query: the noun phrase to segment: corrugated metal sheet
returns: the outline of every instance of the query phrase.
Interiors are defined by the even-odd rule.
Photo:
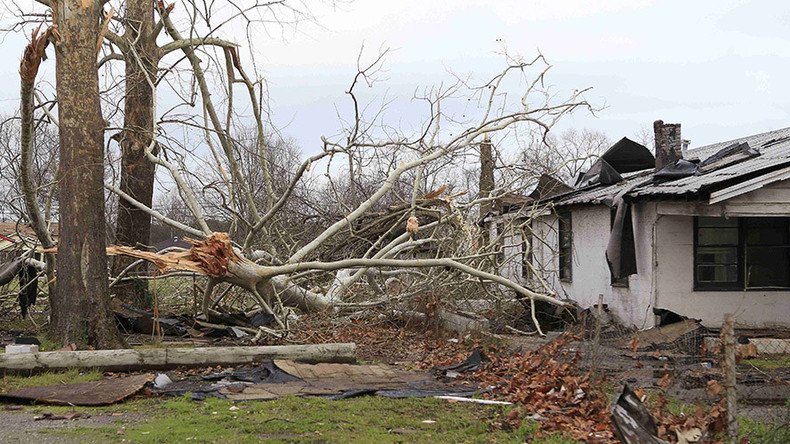
[[[686,158],[704,160],[721,150],[735,143],[747,142],[750,146],[759,150],[761,154],[756,157],[700,175],[657,184],[647,182],[653,174],[652,169],[636,173],[617,184],[572,192],[567,194],[555,201],[557,205],[566,205],[587,203],[600,204],[604,198],[614,195],[632,186],[641,180],[646,182],[627,194],[632,197],[647,196],[676,196],[696,193],[713,187],[717,184],[782,165],[790,164],[790,127],[689,150],[686,154]]]

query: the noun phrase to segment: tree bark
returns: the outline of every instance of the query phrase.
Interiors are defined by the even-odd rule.
[[[480,152],[480,162],[481,168],[479,182],[479,197],[484,199],[490,197],[495,185],[495,181],[494,174],[495,164],[492,145],[487,135],[479,146]],[[480,205],[480,221],[487,217],[493,208],[493,201],[489,200],[484,200]],[[487,229],[487,225],[483,225],[483,229],[481,235],[481,247],[487,246],[490,240],[489,230]]]
[[[74,368],[96,368],[107,371],[120,371],[160,369],[187,366],[231,365],[246,364],[263,360],[284,359],[312,363],[356,363],[356,345],[352,343],[327,343],[321,344],[266,346],[246,346],[195,348],[167,348],[134,350],[128,349],[118,350],[59,351],[35,353],[0,354],[0,372],[28,371]]]
[[[158,63],[158,53],[155,40],[153,8],[151,0],[127,0],[125,18],[126,25],[124,37],[131,43],[125,54],[125,82],[124,127],[119,140],[122,153],[121,164],[120,190],[150,208],[152,204],[156,165],[146,158],[145,150],[153,138],[153,124],[155,117],[153,113],[154,94],[148,82],[147,76],[155,76]],[[139,247],[150,244],[151,219],[148,214],[124,199],[119,199],[115,236],[117,244]],[[137,280],[118,284],[113,289],[116,296],[125,301],[145,307],[150,305],[147,281]],[[112,262],[112,274],[116,275],[129,266],[134,259],[118,256]]]
[[[61,342],[101,348],[117,348],[124,345],[109,308],[103,183],[103,167],[104,125],[100,105],[98,74],[96,67],[96,50],[101,2],[97,0],[61,0],[53,4],[53,14],[60,38],[56,45],[56,88],[58,99],[61,180],[59,192],[60,214],[60,238],[57,256],[57,292],[51,299],[51,334]]]

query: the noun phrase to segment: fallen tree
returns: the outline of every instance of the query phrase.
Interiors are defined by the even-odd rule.
[[[364,287],[380,301],[394,297],[382,290],[380,280],[404,277],[438,287],[437,282],[455,281],[488,295],[505,290],[532,308],[532,320],[540,333],[534,309],[535,300],[564,306],[542,279],[539,290],[528,288],[524,282],[503,277],[496,259],[503,253],[503,233],[482,240],[484,208],[529,178],[504,177],[482,195],[458,178],[469,158],[476,159],[481,142],[511,137],[518,129],[543,139],[559,120],[576,109],[592,109],[583,96],[586,89],[560,94],[543,84],[550,67],[542,55],[527,60],[504,53],[505,67],[482,82],[456,78],[452,85],[429,89],[417,99],[424,103],[426,112],[410,132],[391,128],[381,121],[382,110],[373,110],[364,104],[358,89],[375,84],[388,50],[380,51],[369,64],[362,63],[362,53],[347,93],[350,98],[350,111],[341,116],[342,131],[334,138],[323,137],[318,152],[275,173],[270,148],[266,143],[263,80],[247,74],[239,46],[219,44],[211,32],[201,36],[201,29],[190,29],[190,38],[184,38],[172,20],[175,12],[158,4],[156,28],[170,41],[160,48],[160,63],[171,57],[173,65],[163,76],[177,72],[189,81],[166,83],[151,70],[150,62],[126,36],[111,37],[109,48],[122,47],[127,68],[136,63],[136,81],[147,85],[146,115],[156,116],[141,129],[142,157],[165,175],[186,215],[180,217],[159,209],[113,182],[104,185],[128,207],[196,239],[192,248],[178,252],[156,253],[126,246],[111,246],[107,252],[153,262],[160,271],[191,272],[208,278],[203,291],[203,312],[210,315],[215,288],[226,283],[246,290],[261,309],[274,316],[277,329],[286,333],[292,306],[302,311],[339,310]],[[295,197],[320,165],[329,195],[295,204]],[[191,85],[173,95],[185,101],[160,115],[157,111],[157,88]],[[111,277],[111,286],[120,283],[122,274],[134,278],[133,268],[143,262],[133,262]],[[254,134],[252,145],[245,145],[238,130],[251,120]],[[202,143],[179,145],[176,139],[189,132],[197,132]],[[234,86],[241,86],[247,95],[242,105],[234,99]],[[446,110],[453,102],[463,102],[464,114]],[[200,109],[192,115],[173,116],[175,109]],[[343,184],[336,178],[348,166]],[[218,220],[226,233],[214,233]],[[177,137],[167,132],[172,124]],[[245,166],[240,159],[253,159]]]

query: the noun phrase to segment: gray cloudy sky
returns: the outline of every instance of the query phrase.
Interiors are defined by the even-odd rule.
[[[359,0],[333,9],[320,5],[312,8],[320,26],[303,24],[296,34],[286,33],[284,39],[262,34],[254,43],[262,71],[269,83],[274,120],[308,152],[316,150],[320,136],[337,133],[337,111],[349,107],[344,92],[355,71],[356,58],[362,43],[373,50],[383,45],[395,49],[386,62],[388,80],[376,89],[377,93],[407,101],[417,88],[452,80],[446,70],[488,76],[502,65],[502,59],[495,54],[503,40],[510,51],[529,57],[539,48],[554,66],[549,82],[562,91],[593,86],[586,98],[606,108],[595,117],[580,112],[563,125],[603,130],[613,139],[634,134],[657,118],[683,124],[683,136],[697,146],[789,125],[790,87],[790,2],[773,0],[661,1],[625,0],[508,0],[490,1],[452,0]],[[18,85],[17,63],[24,41],[22,36],[6,36],[0,49],[0,86],[0,112],[17,107]],[[403,108],[394,105],[387,117],[397,121]],[[55,70],[51,63],[44,69]]]

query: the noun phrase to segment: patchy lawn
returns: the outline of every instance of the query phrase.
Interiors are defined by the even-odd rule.
[[[496,430],[492,425],[510,410],[506,407],[456,403],[433,399],[391,399],[379,397],[364,397],[334,401],[318,398],[287,397],[273,401],[237,403],[216,399],[197,402],[182,398],[167,400],[139,400],[109,408],[134,414],[144,413],[145,419],[124,425],[113,425],[97,427],[78,427],[54,430],[50,432],[64,438],[76,438],[81,442],[129,442],[138,443],[193,442],[201,443],[279,441],[368,442],[523,442],[532,432],[533,424],[514,431]],[[572,442],[556,435],[536,442],[558,444]]]
[[[26,406],[23,411],[5,413],[14,417],[15,431],[9,437],[23,443],[28,438],[41,442],[74,442],[87,443],[124,442],[142,443],[191,442],[197,443],[278,441],[371,442],[522,442],[536,431],[536,423],[529,423],[517,430],[503,430],[498,426],[510,411],[510,407],[451,402],[430,398],[392,399],[380,397],[364,397],[333,401],[320,398],[288,397],[271,401],[235,402],[211,398],[205,401],[193,401],[186,398],[139,398],[106,407],[84,407]],[[7,376],[0,379],[0,390],[53,384],[86,382],[102,379],[101,372],[69,370],[61,373],[44,373],[32,376]],[[74,411],[93,416],[90,420],[80,419],[73,421],[34,421],[33,417],[44,412],[64,413]],[[532,441],[547,444],[561,444],[574,442],[557,435]]]
[[[760,369],[767,370],[773,370],[781,368],[790,368],[790,355],[779,355],[777,356],[768,357],[762,358],[757,358],[747,359],[742,361],[743,364],[749,364],[754,366]]]

